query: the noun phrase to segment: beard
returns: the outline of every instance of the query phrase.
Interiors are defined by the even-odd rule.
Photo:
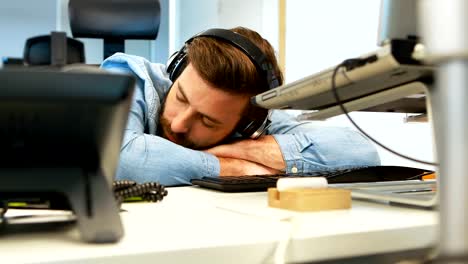
[[[184,133],[174,133],[171,129],[171,125],[170,121],[166,118],[165,119],[164,115],[166,108],[166,101],[168,94],[166,94],[166,97],[162,103],[162,105],[160,113],[158,118],[159,122],[158,123],[157,134],[162,137],[172,142],[187,148],[196,149],[200,149],[200,146],[198,145],[194,142],[188,139]],[[168,134],[169,136],[175,141],[173,141],[168,138]],[[173,83],[169,90],[169,92],[172,88]]]

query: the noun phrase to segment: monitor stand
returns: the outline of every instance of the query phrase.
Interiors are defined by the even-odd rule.
[[[119,210],[110,186],[103,173],[91,173],[81,168],[0,168],[0,201],[17,200],[24,198],[49,197],[54,197],[53,194],[61,193],[69,201],[63,201],[51,200],[51,207],[54,209],[71,209],[75,216],[82,241],[93,243],[105,243],[118,241],[123,236],[123,228],[119,214]],[[66,204],[69,208],[59,208]]]

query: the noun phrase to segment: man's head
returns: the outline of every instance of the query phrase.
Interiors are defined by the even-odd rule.
[[[283,80],[271,45],[257,33],[248,29],[238,27],[231,30],[235,37],[239,34],[246,38],[249,45],[254,45],[253,52],[244,51],[237,43],[213,36],[196,36],[188,41],[183,50],[184,57],[182,61],[184,64],[173,77],[173,85],[166,99],[160,119],[160,134],[171,141],[190,148],[205,148],[217,144],[250,121],[257,119],[265,119],[267,110],[255,108],[249,104],[250,97],[281,84]],[[256,51],[261,55],[251,59],[247,54],[252,55]],[[170,65],[168,71],[172,70]]]

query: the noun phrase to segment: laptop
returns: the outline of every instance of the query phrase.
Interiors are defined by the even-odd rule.
[[[427,209],[434,208],[438,205],[437,184],[436,180],[412,180],[408,181],[377,182],[369,183],[339,184],[331,184],[330,187],[342,188],[351,190],[352,199],[374,201],[393,204],[429,208]]]

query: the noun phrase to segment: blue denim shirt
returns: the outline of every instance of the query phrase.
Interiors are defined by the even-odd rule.
[[[168,78],[164,65],[149,62],[144,58],[121,53],[117,53],[104,61],[101,67],[109,71],[134,75],[137,80],[132,104],[121,148],[121,156],[116,178],[133,180],[139,182],[157,181],[166,186],[185,184],[190,184],[190,180],[206,176],[218,176],[220,171],[219,160],[212,154],[183,147],[161,137],[157,136],[157,125],[162,103],[170,88],[171,82]],[[305,121],[300,122],[283,110],[274,110],[271,116],[272,123],[266,134],[274,136],[281,149],[286,165],[286,172],[307,172],[321,170],[339,169],[367,165],[379,165],[380,161],[375,147],[359,133],[348,128],[340,127],[328,127],[318,122]]]

